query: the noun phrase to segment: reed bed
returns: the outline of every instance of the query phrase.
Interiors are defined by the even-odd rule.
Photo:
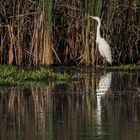
[[[124,1],[116,0],[117,1],[109,0],[54,0],[56,1],[50,0],[31,0],[33,1],[27,0],[23,1],[15,0],[1,0],[0,5],[0,64],[5,64],[23,66],[35,66],[60,65],[79,64],[90,65],[101,64],[102,60],[99,54],[95,43],[96,31],[96,22],[87,19],[87,15],[95,15],[101,17],[103,25],[101,29],[102,35],[109,43],[111,47],[113,58],[113,64],[117,65],[122,64],[134,63],[139,64],[140,62],[140,58],[139,54],[140,50],[140,6],[138,0],[126,0]]]

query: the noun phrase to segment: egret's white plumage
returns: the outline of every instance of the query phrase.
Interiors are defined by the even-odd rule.
[[[99,17],[89,16],[91,18],[97,20],[98,24],[97,27],[96,42],[96,43],[98,46],[100,54],[105,58],[106,58],[107,61],[111,64],[112,64],[112,62],[111,49],[109,45],[105,40],[105,39],[101,37],[100,33],[101,21]]]
[[[102,37],[98,43],[99,51],[102,56],[106,58],[109,63],[112,64],[111,50],[110,47],[106,41],[105,41]]]

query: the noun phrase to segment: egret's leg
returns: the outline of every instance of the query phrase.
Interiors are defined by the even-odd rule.
[[[107,68],[107,63],[108,65],[106,58],[105,60],[105,65]]]
[[[107,61],[104,57],[103,59],[103,66],[106,67],[107,65]]]

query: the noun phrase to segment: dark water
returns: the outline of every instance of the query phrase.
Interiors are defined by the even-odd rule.
[[[83,78],[81,80],[68,82],[59,84],[49,83],[48,85],[21,87],[9,89],[1,89],[0,96],[0,140],[139,140],[140,138],[140,73],[136,72],[117,72],[95,71],[91,69],[79,69],[77,73],[71,69],[69,72],[73,74],[82,76]]]

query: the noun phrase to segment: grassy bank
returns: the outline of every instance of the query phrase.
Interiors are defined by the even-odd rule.
[[[38,70],[29,70],[21,68],[19,68],[12,66],[2,66],[1,64],[0,69],[0,85],[3,86],[10,86],[25,85],[31,83],[36,83],[41,82],[39,83],[55,82],[59,82],[66,81],[71,79],[71,77],[65,73],[64,74],[58,73],[55,72],[55,74],[53,71],[42,68]]]
[[[126,65],[121,65],[115,66],[103,67],[99,67],[99,69],[103,69],[111,71],[125,71],[123,72],[128,71],[140,71],[140,65],[130,64]]]
[[[35,84],[39,83],[42,84],[46,84],[50,82],[53,83],[63,82],[65,81],[76,80],[78,78],[82,78],[82,76],[73,76],[73,77],[65,73],[62,73],[54,72],[51,70],[50,70],[43,68],[38,69],[34,70],[27,69],[23,68],[16,67],[14,66],[10,66],[0,65],[0,86],[19,86],[31,84]],[[113,66],[101,68],[98,69],[103,69],[111,71],[138,71],[140,70],[140,66],[138,65],[122,65],[118,66]]]

